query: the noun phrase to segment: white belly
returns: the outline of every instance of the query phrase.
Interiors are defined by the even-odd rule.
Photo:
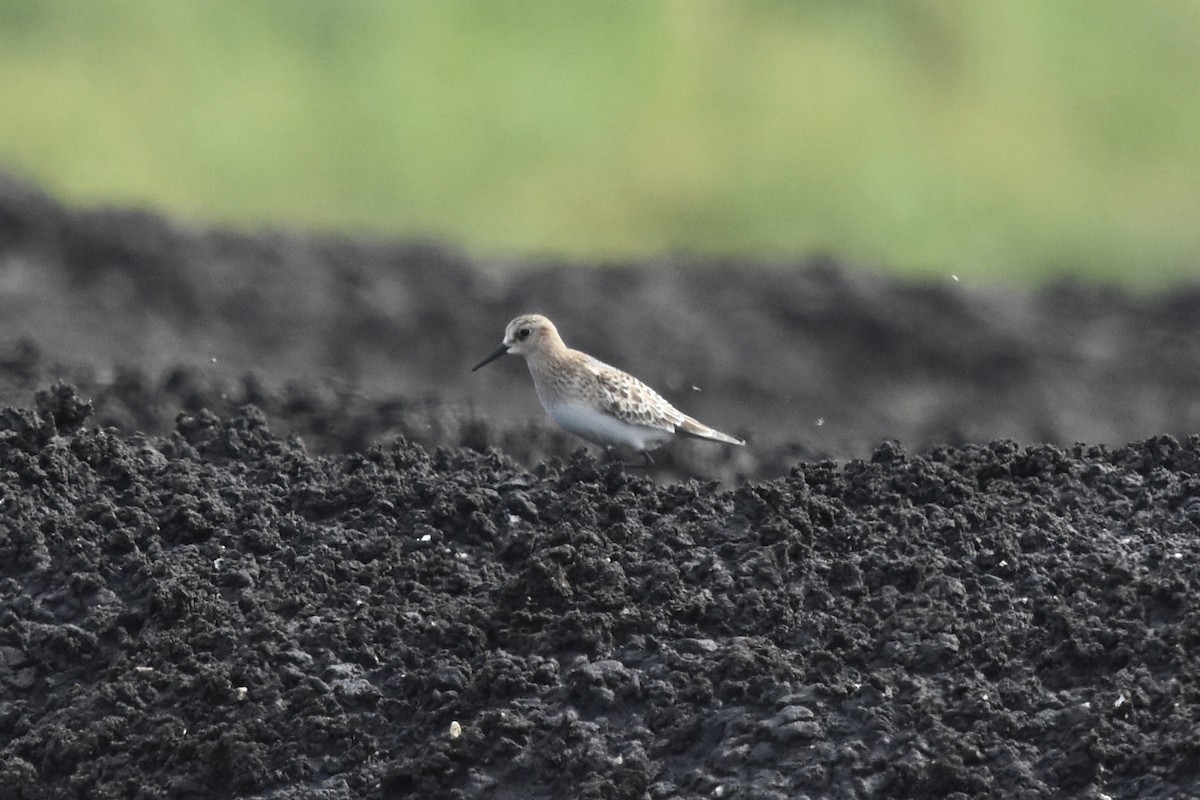
[[[674,435],[672,431],[628,423],[586,405],[574,404],[560,404],[546,407],[547,412],[556,423],[568,431],[590,442],[601,445],[624,445],[640,450],[652,449],[670,440]]]

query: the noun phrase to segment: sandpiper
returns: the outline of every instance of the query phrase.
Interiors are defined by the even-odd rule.
[[[524,355],[534,382],[537,394],[545,410],[556,423],[571,433],[600,446],[623,445],[639,451],[648,465],[653,464],[649,451],[680,435],[737,445],[745,442],[715,430],[682,413],[642,381],[585,353],[567,347],[552,322],[543,315],[527,314],[515,318],[507,326],[502,344],[472,369],[476,370],[506,354]]]

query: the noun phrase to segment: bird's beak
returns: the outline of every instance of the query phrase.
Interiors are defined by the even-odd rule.
[[[497,349],[485,358],[470,371],[475,371],[489,363],[508,353],[509,349],[509,345],[505,344],[501,344]]]

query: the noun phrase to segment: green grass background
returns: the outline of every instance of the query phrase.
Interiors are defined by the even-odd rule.
[[[1145,286],[1200,276],[1200,3],[1195,0],[996,0],[719,2],[364,0],[3,0],[0,4],[0,167],[37,180],[69,202],[140,204],[199,222],[298,226],[391,236],[433,235],[485,256],[620,260],[681,250],[721,256],[786,258],[819,252],[905,272],[996,281],[1041,281],[1068,274]]]

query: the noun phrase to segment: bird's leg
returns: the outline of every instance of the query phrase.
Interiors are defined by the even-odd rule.
[[[640,462],[623,462],[623,467],[635,469],[650,469],[656,464],[648,451],[640,451],[643,460]]]
[[[612,463],[619,464],[624,467],[634,469],[648,469],[655,466],[655,462],[648,451],[638,451],[642,457],[642,461],[627,461],[622,459],[620,453],[611,446],[605,446],[603,453],[603,463]]]

